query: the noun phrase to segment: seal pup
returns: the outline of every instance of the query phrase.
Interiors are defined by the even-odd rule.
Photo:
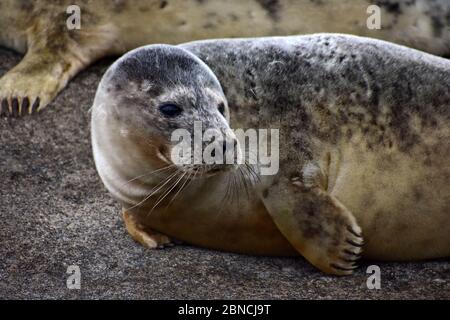
[[[0,79],[0,115],[15,116],[32,113],[43,109],[66,85],[70,79],[94,61],[108,55],[120,55],[134,48],[151,43],[176,43],[209,38],[287,35],[323,32],[347,33],[378,38],[409,46],[439,55],[450,55],[450,2],[446,0],[334,0],[321,1],[301,0],[203,0],[123,0],[75,1],[80,9],[81,29],[68,30],[67,21],[72,16],[66,12],[72,2],[68,0],[55,1],[47,0],[30,1],[22,0],[0,0],[0,45],[7,47],[26,54],[22,61]],[[381,30],[370,30],[367,26],[369,5],[378,5],[381,9]]]
[[[128,52],[110,67],[101,81],[93,104],[91,130],[94,159],[99,174],[106,187],[123,206],[123,216],[127,229],[134,239],[151,248],[165,246],[173,238],[192,244],[220,250],[254,254],[275,255],[300,254],[323,272],[340,275],[351,274],[361,253],[367,258],[387,260],[412,260],[450,256],[450,170],[448,159],[450,152],[450,61],[411,49],[382,41],[347,35],[318,34],[309,36],[212,40],[189,43],[177,46],[151,45]],[[170,137],[173,130],[183,128],[192,133],[195,120],[225,133],[232,128],[279,128],[279,170],[277,174],[255,177],[240,166],[218,165],[219,170],[178,164],[171,159],[174,145]],[[230,182],[232,197],[228,198]]]

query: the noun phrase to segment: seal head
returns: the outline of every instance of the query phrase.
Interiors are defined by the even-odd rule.
[[[141,138],[155,149],[154,155],[167,165],[175,165],[182,171],[195,171],[201,164],[204,174],[227,170],[234,167],[215,163],[207,166],[202,157],[206,144],[213,144],[212,157],[215,150],[220,149],[223,153],[232,146],[237,146],[235,137],[229,126],[229,112],[227,102],[220,84],[216,77],[209,68],[198,58],[184,49],[168,45],[151,45],[136,49],[123,56],[110,67],[102,80],[96,98],[102,104],[101,109],[111,114],[117,122],[126,127],[122,127],[122,134],[126,135],[131,132],[136,136]],[[174,131],[188,133],[190,142],[201,143],[203,147],[198,149],[194,147],[189,152],[189,159],[185,157],[181,161],[173,151],[174,147],[187,142],[174,138]],[[197,140],[194,136],[194,130],[197,125],[201,126],[201,138],[203,138],[206,130],[211,129],[218,133],[214,138]],[[200,158],[201,162],[195,161]]]

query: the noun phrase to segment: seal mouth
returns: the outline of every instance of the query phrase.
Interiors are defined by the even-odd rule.
[[[165,163],[170,165],[174,165],[173,161],[172,161],[165,155],[168,151],[167,147],[163,145],[162,145],[158,148],[156,153],[157,157]]]
[[[189,179],[194,180],[211,177],[222,174],[226,173],[230,173],[236,171],[239,167],[236,165],[223,165],[225,164],[217,165],[200,164],[198,165],[177,166],[178,170],[182,171],[190,175]]]
[[[210,168],[207,168],[204,174],[204,176],[208,176],[208,177],[220,174],[221,173],[226,173],[236,171],[238,167],[237,165],[214,165]]]
[[[198,164],[179,164],[173,161],[169,155],[169,147],[165,145],[160,145],[156,150],[156,155],[164,164],[169,165],[175,168],[181,172],[183,172],[190,176],[188,179],[199,179],[207,177],[211,177],[222,173],[226,173],[231,172],[237,170],[238,166],[237,164],[208,164],[204,163]]]

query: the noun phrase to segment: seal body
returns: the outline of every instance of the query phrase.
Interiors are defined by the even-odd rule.
[[[223,87],[231,109],[232,125],[239,127],[277,127],[286,134],[283,141],[287,147],[280,149],[282,161],[280,165],[285,179],[296,176],[302,166],[314,162],[320,169],[320,174],[326,176],[326,191],[344,204],[355,216],[365,235],[365,256],[378,259],[411,259],[450,255],[450,250],[450,191],[446,185],[450,175],[448,156],[450,152],[450,62],[446,60],[385,43],[354,37],[320,35],[308,37],[280,38],[256,40],[214,41],[182,45],[204,60],[218,77]],[[248,117],[255,108],[259,112],[257,117]],[[315,221],[307,223],[313,229]]]
[[[299,0],[265,0],[231,1],[209,0],[204,1],[186,0],[78,1],[80,20],[80,29],[67,28],[77,12],[71,7],[72,1],[24,1],[0,0],[0,44],[26,54],[21,63],[5,75],[0,81],[0,114],[17,115],[31,113],[46,106],[68,82],[78,72],[94,61],[107,55],[122,54],[131,49],[150,43],[178,43],[201,39],[224,37],[243,37],[300,34],[322,32],[332,32],[347,33],[378,38],[409,46],[439,55],[450,55],[450,33],[449,29],[450,3],[446,0],[382,0],[335,0],[321,1]],[[369,29],[367,22],[371,15],[379,15],[380,29]],[[374,4],[380,9],[372,9]]]
[[[391,260],[406,260],[450,256],[450,201],[448,156],[450,152],[450,64],[448,60],[378,40],[342,35],[319,34],[312,36],[214,40],[189,43],[174,47],[143,47],[126,55],[113,65],[102,80],[93,106],[92,133],[94,155],[98,171],[107,188],[123,205],[128,229],[135,239],[150,247],[169,242],[161,234],[209,248],[256,254],[280,255],[301,254],[324,272],[349,275],[361,250],[366,258]],[[234,183],[231,188],[236,196],[223,200],[235,171],[223,171],[211,176],[188,178],[187,186],[178,195],[178,187],[162,193],[158,188],[170,176],[164,168],[170,166],[169,157],[156,156],[161,149],[170,148],[167,136],[169,129],[157,129],[162,118],[156,113],[149,120],[137,120],[140,115],[133,106],[154,109],[168,91],[174,96],[202,92],[217,92],[206,102],[198,104],[208,109],[194,112],[196,118],[218,127],[216,104],[226,100],[233,128],[275,128],[280,130],[279,173],[262,177],[249,185]],[[173,51],[194,62],[200,59],[207,65],[192,63],[192,70],[173,69]],[[174,77],[161,89],[157,88],[162,84],[135,70],[152,70],[147,73]],[[200,85],[193,79],[216,76],[221,86]],[[140,89],[144,80],[155,84],[150,97]],[[125,108],[122,100],[124,96],[133,98]],[[172,129],[187,121],[174,120]],[[181,81],[183,72],[192,76]],[[122,83],[134,83],[129,87],[123,87]],[[185,67],[190,64],[174,60]]]

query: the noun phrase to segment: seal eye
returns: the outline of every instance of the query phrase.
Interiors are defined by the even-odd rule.
[[[160,105],[159,110],[167,117],[175,117],[181,114],[182,110],[179,106],[172,104],[166,104],[161,106]]]
[[[224,115],[225,107],[224,103],[221,103],[218,105],[218,109],[221,114]]]

